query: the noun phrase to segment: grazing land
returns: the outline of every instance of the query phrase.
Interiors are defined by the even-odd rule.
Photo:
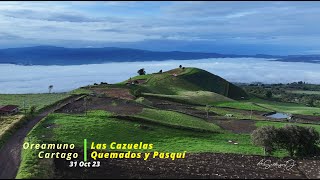
[[[0,106],[3,105],[9,105],[7,104],[13,105],[17,105],[21,108],[25,108],[23,107],[29,108],[32,106],[36,106],[38,110],[39,109],[44,108],[44,107],[52,104],[67,97],[71,95],[67,93],[51,93],[49,94],[0,94]]]
[[[272,125],[276,127],[282,127],[286,124],[293,124],[303,126],[312,126],[320,133],[320,118],[315,114],[320,112],[320,108],[312,107],[297,103],[283,102],[270,98],[261,98],[217,76],[196,68],[179,68],[164,72],[137,76],[117,84],[109,84],[105,83],[90,85],[77,89],[71,93],[76,94],[81,94],[81,97],[59,108],[38,123],[26,137],[25,142],[34,143],[64,143],[75,144],[74,152],[78,152],[82,157],[84,148],[83,140],[88,139],[88,145],[92,142],[99,143],[117,142],[122,143],[137,143],[141,142],[154,144],[153,150],[167,152],[176,152],[187,151],[187,158],[174,161],[163,159],[155,159],[148,161],[136,159],[105,159],[101,161],[102,167],[92,171],[76,168],[71,170],[67,168],[68,161],[61,159],[38,159],[36,151],[28,149],[22,151],[22,159],[17,178],[67,178],[74,177],[85,178],[100,177],[107,172],[113,177],[118,178],[122,177],[137,178],[158,177],[160,173],[165,177],[186,178],[195,177],[206,178],[210,177],[223,178],[296,178],[319,177],[318,172],[308,171],[319,166],[319,159],[291,157],[297,162],[302,164],[288,171],[277,168],[270,170],[256,165],[265,158],[263,148],[252,143],[250,134],[259,127]],[[277,149],[271,157],[272,161],[282,162],[290,156],[285,149]],[[287,119],[275,119],[265,116],[276,112],[291,113],[293,118],[292,123]],[[148,151],[146,150],[131,150],[135,151]]]

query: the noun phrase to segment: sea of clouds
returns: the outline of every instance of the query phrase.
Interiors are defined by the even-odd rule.
[[[243,82],[248,83],[252,82],[275,83],[284,83],[302,81],[320,84],[320,64],[293,62],[280,62],[272,60],[251,58],[211,58],[213,59],[189,60],[177,60],[163,61],[141,62],[127,62],[99,64],[65,66],[25,66],[9,64],[0,64],[0,94],[27,93],[43,93],[48,92],[48,86],[53,84],[53,92],[65,92],[83,86],[95,83],[105,82],[112,83],[120,82],[137,75],[137,70],[144,67],[147,73],[152,73],[157,72],[161,69],[165,71],[173,68],[177,68],[180,64],[186,67],[195,67],[204,69],[223,78],[232,82]]]

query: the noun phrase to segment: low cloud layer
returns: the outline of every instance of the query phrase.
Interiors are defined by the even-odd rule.
[[[161,69],[165,71],[173,68],[177,68],[180,64],[186,67],[195,67],[203,69],[220,76],[232,82],[248,82],[283,83],[302,81],[320,84],[320,64],[302,63],[280,62],[260,59],[248,58],[226,58],[222,59],[206,59],[202,60],[172,61],[137,62],[115,63],[70,66],[24,66],[5,64],[0,64],[0,93],[43,93],[48,92],[48,85],[54,85],[53,92],[65,92],[83,86],[95,83],[105,82],[112,83],[120,82],[136,75],[139,68],[145,68],[147,73],[152,73],[157,72]]]

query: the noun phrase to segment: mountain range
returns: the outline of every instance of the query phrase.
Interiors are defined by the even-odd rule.
[[[69,48],[50,46],[36,46],[32,47],[12,48],[4,49],[0,49],[0,64],[36,65],[70,65],[93,64],[98,64],[110,62],[121,62],[144,61],[153,61],[176,60],[187,60],[213,58],[241,58],[245,57],[273,59],[277,61],[293,62],[297,62],[320,63],[320,55],[300,55],[280,56],[260,54],[254,55],[246,55],[224,54],[204,52],[192,52],[172,51],[168,52],[152,51],[136,49],[111,47],[99,48]]]

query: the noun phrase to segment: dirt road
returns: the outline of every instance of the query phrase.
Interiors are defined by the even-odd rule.
[[[50,108],[44,111],[37,116],[33,118],[34,119],[28,121],[28,123],[18,130],[11,136],[0,150],[0,179],[14,179],[16,176],[21,160],[21,152],[23,143],[26,136],[38,122],[52,112],[68,103],[72,102],[77,99],[79,98],[79,96],[75,96],[70,98],[69,98],[53,107]]]

